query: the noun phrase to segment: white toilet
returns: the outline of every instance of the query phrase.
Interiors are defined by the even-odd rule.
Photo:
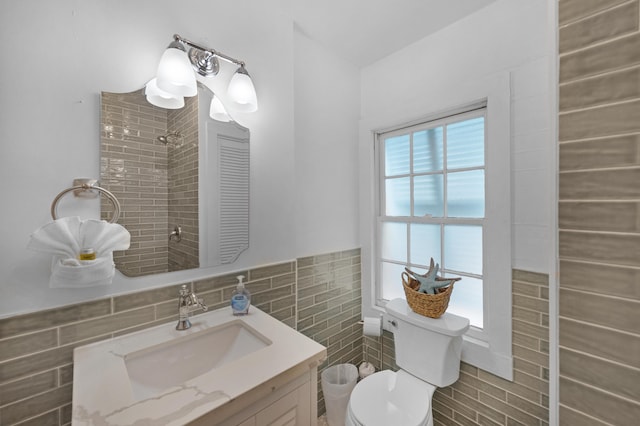
[[[396,364],[401,369],[397,372],[387,370],[374,373],[358,383],[351,393],[345,422],[345,426],[433,426],[431,402],[436,387],[444,387],[453,383],[458,379],[463,335],[469,327],[469,319],[446,313],[438,319],[433,319],[414,313],[403,299],[394,299],[386,304],[386,318],[394,335]]]

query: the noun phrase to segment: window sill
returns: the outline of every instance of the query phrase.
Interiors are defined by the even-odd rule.
[[[509,381],[513,381],[513,360],[512,356],[498,353],[492,351],[488,343],[465,335],[463,339],[462,355],[461,360],[466,363],[486,371]]]

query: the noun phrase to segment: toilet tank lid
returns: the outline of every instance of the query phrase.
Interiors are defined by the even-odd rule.
[[[470,324],[469,319],[445,312],[440,318],[430,318],[413,312],[407,303],[405,299],[398,298],[390,301],[386,304],[386,310],[388,314],[399,319],[406,321],[419,327],[450,336],[459,336],[465,333],[468,329]]]

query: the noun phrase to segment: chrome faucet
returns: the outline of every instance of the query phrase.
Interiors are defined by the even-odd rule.
[[[191,323],[189,320],[190,313],[198,309],[201,309],[206,312],[208,308],[204,303],[203,299],[198,299],[197,295],[189,290],[188,286],[186,284],[181,286],[179,293],[178,305],[179,311],[179,321],[176,326],[176,330],[185,330],[191,328]]]

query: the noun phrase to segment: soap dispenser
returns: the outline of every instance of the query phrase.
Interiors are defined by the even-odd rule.
[[[243,282],[244,276],[242,275],[237,276],[238,282],[236,288],[233,292],[231,298],[231,306],[233,315],[239,316],[248,314],[250,303],[251,298],[250,293],[245,287]]]

